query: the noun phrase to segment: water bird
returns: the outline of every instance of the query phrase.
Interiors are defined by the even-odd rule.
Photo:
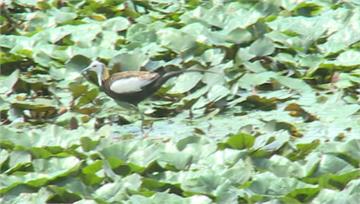
[[[143,113],[139,109],[137,104],[152,95],[166,82],[171,78],[178,76],[186,72],[208,72],[205,70],[182,70],[165,72],[164,74],[148,71],[124,71],[115,73],[111,75],[108,69],[104,63],[97,61],[93,61],[89,66],[82,70],[82,73],[84,73],[92,71],[96,73],[98,85],[99,85],[100,89],[117,102],[124,102],[130,104],[137,109],[138,112],[140,112],[142,121],[141,128],[142,132],[143,130],[144,118]]]

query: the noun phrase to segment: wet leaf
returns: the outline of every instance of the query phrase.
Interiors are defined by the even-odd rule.
[[[275,50],[275,48],[272,42],[267,38],[261,38],[252,43],[252,44],[249,48],[249,52],[255,56],[262,56],[271,55]]]
[[[188,72],[190,73],[185,73],[178,77],[178,78],[175,83],[175,86],[171,88],[168,92],[168,93],[173,94],[180,94],[189,91],[197,85],[203,77],[204,76],[200,73]]]
[[[133,52],[131,53],[124,53],[117,55],[110,61],[110,65],[113,67],[117,66],[118,67],[119,67],[121,71],[138,70],[148,62],[148,58],[144,53],[138,52]]]
[[[209,91],[207,96],[208,98],[208,100],[212,101],[210,102],[215,102],[225,97],[230,93],[229,89],[223,86],[219,85],[214,85]]]
[[[157,34],[161,45],[177,53],[181,53],[186,51],[195,46],[195,39],[191,36],[189,34],[183,33],[171,28],[166,28],[168,29],[163,29],[158,31]]]
[[[13,88],[17,82],[19,78],[19,70],[15,70],[12,74],[6,77],[0,81],[0,93],[2,94],[6,94],[12,92]]]
[[[355,66],[360,64],[360,52],[358,51],[353,50],[349,50],[342,53],[338,56],[336,60],[336,64],[340,66]]]
[[[128,20],[126,18],[122,17],[114,17],[116,18],[112,18],[103,23],[103,27],[108,30],[115,31],[115,32],[122,31],[128,28],[130,24]]]

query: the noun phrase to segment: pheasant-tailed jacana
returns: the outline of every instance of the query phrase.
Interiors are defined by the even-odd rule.
[[[134,105],[141,115],[142,123],[141,128],[143,132],[143,113],[138,109],[137,104],[153,94],[168,80],[173,77],[175,77],[185,72],[203,72],[203,70],[188,70],[174,71],[168,72],[164,74],[160,74],[155,72],[143,71],[126,71],[115,73],[110,75],[109,71],[104,64],[98,61],[93,61],[89,66],[82,71],[83,73],[89,71],[94,71],[97,76],[98,84],[103,91],[109,96],[114,99],[118,102],[125,102]]]

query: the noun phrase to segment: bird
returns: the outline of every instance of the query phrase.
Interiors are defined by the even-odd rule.
[[[97,78],[97,82],[101,90],[107,95],[112,98],[117,102],[121,104],[127,103],[131,105],[136,108],[139,113],[140,111],[142,123],[141,126],[141,131],[143,132],[144,121],[144,117],[143,113],[139,110],[138,105],[139,103],[155,93],[166,82],[170,79],[174,77],[178,76],[186,72],[206,72],[206,70],[182,70],[165,72],[163,75],[159,73],[150,71],[124,71],[115,73],[111,75],[108,69],[103,63],[96,60],[92,62],[91,61],[90,65],[81,71],[82,73],[86,73],[91,71],[96,73]]]

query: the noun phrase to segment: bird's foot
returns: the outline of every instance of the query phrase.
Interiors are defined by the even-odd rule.
[[[153,125],[152,127],[153,123],[150,121],[148,121],[142,120],[141,128],[141,132],[144,138],[148,137],[150,132],[153,130]]]
[[[143,138],[147,138],[149,135],[149,133],[154,129],[152,127],[147,130],[145,130],[142,126],[141,131]]]

